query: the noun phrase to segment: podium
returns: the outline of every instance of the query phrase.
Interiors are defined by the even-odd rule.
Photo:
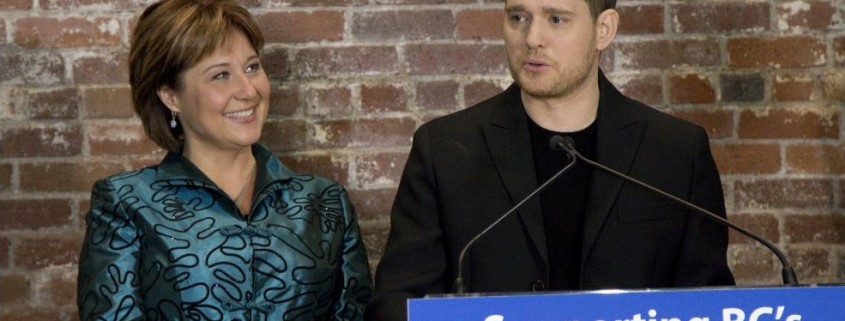
[[[408,300],[409,321],[845,321],[845,285],[817,285],[811,286],[745,288],[741,287],[645,290],[628,291],[614,290],[536,294],[482,295],[433,297]]]

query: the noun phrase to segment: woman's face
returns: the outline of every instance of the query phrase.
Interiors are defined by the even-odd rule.
[[[260,139],[263,124],[267,116],[269,105],[270,87],[268,78],[264,71],[258,54],[252,47],[246,36],[240,32],[232,32],[220,48],[184,72],[181,77],[182,88],[178,91],[164,87],[158,91],[159,97],[171,110],[176,112],[183,128],[185,141],[185,150],[234,150],[248,147]]]

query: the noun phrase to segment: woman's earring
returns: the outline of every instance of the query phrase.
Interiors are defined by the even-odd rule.
[[[171,119],[169,123],[169,126],[174,129],[177,127],[176,114],[175,112],[171,111]]]

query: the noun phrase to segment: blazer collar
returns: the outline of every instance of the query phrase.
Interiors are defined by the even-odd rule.
[[[491,115],[488,123],[483,123],[482,128],[488,152],[514,205],[538,187],[528,131],[527,115],[522,104],[519,87],[514,84],[492,100],[494,110]],[[599,71],[600,96],[597,116],[596,153],[596,161],[624,173],[628,172],[635,156],[645,122],[637,118],[636,113],[632,112],[627,99],[611,84],[602,71]],[[585,258],[623,185],[623,181],[597,170],[592,175],[588,200],[588,207],[584,222],[583,253]],[[540,256],[548,263],[545,230],[540,202],[536,197],[523,204],[519,212],[519,216],[526,228]]]
[[[628,174],[635,158],[646,123],[644,119],[640,119],[627,98],[620,93],[607,79],[604,74],[600,71],[599,80],[601,94],[597,117],[596,152],[595,161],[623,173]],[[582,265],[585,260],[600,230],[608,216],[624,183],[621,179],[596,169],[592,173],[586,213],[584,223],[582,251]]]
[[[197,185],[209,188],[218,189],[216,185],[198,168],[189,160],[180,153],[176,152],[169,152],[158,166],[158,170],[156,176],[156,181],[168,181],[168,184],[175,185]],[[260,191],[272,184],[276,182],[289,180],[294,174],[291,170],[284,166],[278,158],[269,150],[261,144],[253,144],[252,150],[257,162],[256,191]]]
[[[533,191],[538,185],[536,178],[528,130],[527,115],[521,100],[520,90],[517,85],[511,85],[507,90],[492,100],[493,110],[488,123],[482,123],[482,129],[486,146],[490,156],[507,191],[512,204],[516,204]],[[526,228],[540,256],[544,262],[548,262],[548,255],[542,213],[539,198],[535,197],[525,203],[519,210],[519,216]]]

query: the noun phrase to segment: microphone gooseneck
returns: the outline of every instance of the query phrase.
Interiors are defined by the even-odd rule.
[[[736,224],[731,222],[724,218],[696,205],[647,184],[601,164],[586,158],[577,151],[574,146],[574,141],[570,136],[563,137],[556,135],[549,140],[553,149],[566,151],[573,159],[578,159],[588,164],[611,174],[624,180],[673,200],[682,205],[703,214],[708,217],[725,226],[729,227],[750,238],[760,243],[766,247],[778,257],[782,266],[782,277],[784,285],[798,285],[797,275],[794,270],[789,264],[785,255],[772,243]]]
[[[455,295],[463,295],[465,291],[463,280],[463,267],[466,255],[471,247],[483,236],[494,227],[517,210],[529,200],[542,191],[566,172],[575,164],[576,159],[571,155],[567,153],[567,158],[569,158],[569,162],[560,170],[525,197],[501,216],[477,234],[465,245],[460,253],[458,260],[457,276],[454,282]],[[550,146],[554,146],[553,141],[554,140],[550,140]],[[551,149],[558,150],[554,147]]]

